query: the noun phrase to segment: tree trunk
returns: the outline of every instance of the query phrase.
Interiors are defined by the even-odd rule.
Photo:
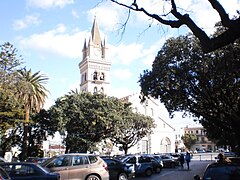
[[[30,111],[28,105],[25,105],[25,117],[24,132],[24,137],[22,150],[22,154],[21,161],[22,161],[26,160],[27,156],[27,148],[28,134],[29,118],[29,113]]]
[[[124,154],[127,155],[128,151],[128,149],[127,145],[123,145]]]

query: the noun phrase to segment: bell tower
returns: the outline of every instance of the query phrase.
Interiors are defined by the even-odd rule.
[[[85,91],[93,93],[103,93],[107,95],[109,90],[110,82],[110,73],[111,63],[108,59],[107,56],[107,52],[108,48],[106,46],[106,42],[105,38],[102,42],[97,22],[95,17],[93,24],[90,37],[88,42],[88,44],[86,39],[85,39],[82,51],[82,59],[79,65],[81,81],[80,82],[80,91]]]

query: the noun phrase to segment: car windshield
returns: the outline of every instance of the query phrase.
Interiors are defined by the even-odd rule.
[[[240,178],[240,166],[220,166],[218,167],[211,167],[206,171],[203,179],[206,180],[220,180],[218,179],[225,180],[239,180]]]

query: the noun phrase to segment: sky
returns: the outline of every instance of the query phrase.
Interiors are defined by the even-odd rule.
[[[40,71],[40,73],[46,75],[49,79],[45,87],[50,91],[44,107],[47,108],[54,104],[56,99],[66,94],[72,90],[79,89],[80,79],[80,73],[78,65],[82,58],[82,51],[84,40],[89,38],[94,18],[97,20],[99,27],[102,39],[106,38],[109,51],[109,58],[112,63],[111,72],[111,96],[115,96],[120,98],[141,91],[138,82],[140,75],[146,69],[151,70],[151,66],[157,53],[168,38],[185,34],[189,31],[187,27],[181,27],[178,29],[172,29],[160,24],[141,13],[132,12],[125,29],[124,33],[122,33],[122,25],[127,20],[128,10],[113,3],[108,0],[1,0],[0,5],[1,9],[0,14],[0,45],[9,42],[18,50],[18,54],[23,56],[23,66],[35,72]],[[178,0],[175,2],[181,11],[190,14],[198,25],[202,28],[210,35],[213,31],[213,27],[216,22],[220,20],[216,12],[211,7],[207,0],[186,0],[182,1]],[[141,5],[152,13],[165,14],[169,11],[169,1],[155,0],[141,1]],[[240,10],[240,0],[224,0],[218,0],[222,4],[226,11],[231,17],[236,14],[236,10]],[[187,123],[193,121],[185,118],[182,122]],[[132,2],[129,0],[119,0],[122,2]],[[176,116],[181,119],[181,116]]]

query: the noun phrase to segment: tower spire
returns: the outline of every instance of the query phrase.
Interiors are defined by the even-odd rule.
[[[96,18],[95,16],[94,21],[91,32],[92,40],[93,44],[97,46],[100,46],[101,44],[101,40],[100,33],[96,19]]]

